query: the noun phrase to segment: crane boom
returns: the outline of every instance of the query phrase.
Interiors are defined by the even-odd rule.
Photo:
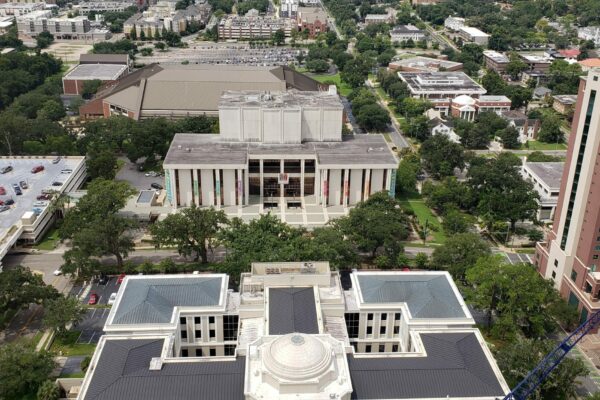
[[[503,398],[503,400],[526,400],[529,396],[547,377],[561,362],[569,352],[586,334],[600,323],[600,311],[598,311],[578,327],[568,336],[537,365],[512,391]]]

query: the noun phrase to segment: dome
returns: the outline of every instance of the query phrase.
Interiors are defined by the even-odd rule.
[[[467,95],[460,95],[453,99],[452,102],[461,105],[473,105],[475,104],[475,100],[471,97]]]
[[[272,341],[266,349],[263,358],[264,365],[268,371],[279,378],[287,380],[300,381],[318,377],[328,370],[332,360],[331,350],[320,340],[313,336],[297,333],[282,336]]]

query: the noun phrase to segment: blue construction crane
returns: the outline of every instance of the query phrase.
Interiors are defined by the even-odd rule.
[[[600,323],[600,310],[591,316],[587,321],[582,324],[567,337],[551,352],[507,395],[502,400],[526,400],[547,377],[561,362],[571,349],[592,329]]]

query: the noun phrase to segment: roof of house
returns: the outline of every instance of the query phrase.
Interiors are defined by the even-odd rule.
[[[225,275],[213,275],[207,276],[195,275],[186,277],[170,276],[162,276],[160,280],[152,277],[143,277],[134,276],[128,277],[121,292],[121,296],[111,310],[112,320],[109,315],[109,322],[116,325],[127,324],[152,324],[169,323],[173,315],[173,309],[178,306],[219,306]]]
[[[93,372],[83,400],[105,400],[120,399],[137,400],[160,399],[204,399],[219,400],[244,399],[245,357],[238,357],[229,361],[214,361],[208,362],[188,361],[172,363],[164,362],[160,370],[150,370],[151,359],[161,356],[164,339],[113,339],[107,338],[104,343],[97,363]]]
[[[541,86],[540,86],[536,88],[535,87],[533,94],[535,96],[539,97],[543,97],[553,92],[549,88]]]
[[[558,51],[560,55],[571,58],[579,56],[581,53],[579,49],[562,49]]]
[[[533,173],[545,184],[549,187],[556,189],[560,189],[561,182],[564,169],[564,162],[525,162],[524,167],[528,169]]]
[[[268,316],[269,330],[269,335],[281,335],[296,332],[310,334],[318,334],[319,330],[317,316],[314,291],[312,287],[291,287],[287,288],[269,288],[269,312]]]
[[[308,23],[313,23],[318,20],[324,24],[327,20],[327,15],[323,9],[319,7],[297,7],[297,13],[299,17],[303,22]]]
[[[267,144],[252,142],[226,142],[220,139],[220,135],[208,134],[185,134],[181,133],[174,136],[164,161],[164,165],[198,165],[246,165],[248,156],[257,155],[278,155],[295,154],[316,155],[321,166],[346,164],[351,165],[368,165],[397,166],[397,161],[382,135],[343,135],[341,142],[306,142],[299,144]]]
[[[554,100],[564,105],[572,105],[576,103],[577,101],[577,95],[554,95],[556,96],[552,96]]]
[[[500,382],[475,334],[471,332],[466,333],[421,333],[421,339],[427,355],[423,357],[359,357],[349,354],[348,361],[353,389],[352,399],[392,399],[451,398],[504,397],[505,393]]]
[[[116,80],[124,74],[128,68],[127,65],[117,64],[79,64],[66,74],[63,79],[68,80],[91,80],[112,81]]]
[[[364,303],[406,303],[413,318],[468,318],[457,297],[448,274],[415,274],[357,273],[358,289],[362,296]]]
[[[600,58],[589,58],[578,62],[583,66],[591,68],[596,67],[600,67]]]

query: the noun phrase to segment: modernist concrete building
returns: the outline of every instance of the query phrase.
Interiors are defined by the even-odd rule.
[[[483,53],[485,67],[502,75],[505,71],[506,67],[510,60],[505,54],[492,50],[485,50]]]
[[[588,315],[600,309],[600,274],[598,270],[600,254],[600,187],[597,176],[600,172],[600,158],[598,152],[600,144],[600,70],[593,70],[580,82],[579,93],[569,140],[567,154],[553,226],[545,242],[539,243],[536,249],[536,263],[542,276],[548,279],[553,279],[562,296],[581,311],[581,320],[585,320]]]
[[[220,135],[177,134],[172,142],[163,164],[168,198],[174,208],[194,205],[222,208],[233,215],[257,215],[271,210],[287,222],[306,225],[325,223],[329,218],[345,214],[350,207],[385,189],[393,196],[395,184],[395,174],[398,162],[382,135],[347,135],[342,138],[343,106],[337,94],[324,92],[247,92],[226,92],[222,97],[219,111]],[[307,215],[311,210],[318,214],[313,216]]]
[[[561,179],[564,169],[564,162],[524,162],[522,169],[522,173],[523,177],[534,185],[534,189],[538,192],[540,198],[538,202],[539,204],[539,210],[537,215],[537,219],[544,222],[551,222],[554,218],[557,203],[559,195]]]
[[[219,38],[226,39],[264,39],[271,38],[274,33],[279,30],[283,31],[286,37],[289,37],[294,26],[293,20],[286,18],[280,18],[273,16],[267,16],[251,15],[249,11],[245,16],[230,15],[220,20],[218,27]]]
[[[93,42],[106,40],[111,37],[111,33],[106,29],[93,28],[90,21],[84,16],[77,16],[72,18],[60,17],[52,17],[52,12],[48,10],[38,10],[22,16],[17,17],[17,23],[19,38],[25,40],[29,40],[34,38],[42,32],[49,32],[58,40],[85,40]]]
[[[456,71],[450,72],[445,71],[443,72],[399,72],[398,75],[402,81],[407,84],[412,96],[414,97],[432,100],[437,99],[455,98],[461,95],[467,95],[471,97],[476,98],[486,93],[484,88],[463,72]]]
[[[458,31],[461,27],[465,26],[465,19],[460,17],[456,17],[450,16],[445,19],[444,24],[445,28],[446,28],[453,31]]]
[[[122,284],[105,326],[105,334],[100,340],[79,391],[78,400],[124,399],[147,400],[174,398],[181,400],[204,399],[218,400],[301,399],[327,400],[372,399],[432,399],[491,400],[504,397],[509,389],[448,272],[352,272],[349,285],[342,286],[339,273],[331,270],[326,262],[274,263],[252,263],[251,272],[241,274],[239,293],[228,289],[229,276],[222,274],[127,276]]]
[[[463,67],[462,63],[450,61],[442,59],[418,56],[414,57],[393,61],[388,64],[388,69],[391,71],[414,72],[437,72],[441,69],[444,71],[460,71]]]
[[[427,39],[427,32],[420,29],[413,25],[409,24],[410,25],[400,25],[393,28],[390,32],[391,41],[399,43],[405,41],[412,40],[415,42]]]
[[[483,46],[487,46],[490,35],[476,28],[467,26],[463,26],[458,29],[458,36],[462,38],[465,41],[477,44]]]

